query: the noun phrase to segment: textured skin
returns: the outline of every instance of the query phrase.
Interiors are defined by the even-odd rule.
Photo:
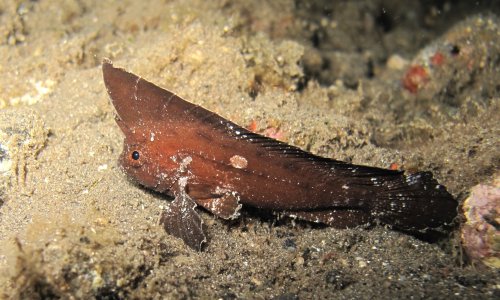
[[[220,217],[227,219],[238,217],[241,204],[277,211],[292,216],[341,228],[357,226],[378,221],[406,231],[419,231],[438,228],[451,222],[456,215],[456,202],[443,186],[439,185],[428,171],[407,175],[401,172],[351,164],[317,156],[281,142],[251,132],[201,107],[188,102],[172,93],[121,69],[113,67],[110,61],[104,60],[103,65],[104,82],[117,113],[116,121],[125,134],[124,149],[120,159],[123,169],[129,176],[143,185],[157,191],[175,195],[176,199],[161,219],[167,232],[182,238],[190,246],[199,250],[204,240],[201,221],[194,208],[198,204]]]

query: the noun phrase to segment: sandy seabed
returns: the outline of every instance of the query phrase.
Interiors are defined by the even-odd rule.
[[[492,299],[500,297],[499,271],[466,256],[460,240],[460,229],[465,220],[461,215],[450,235],[433,244],[381,226],[343,230],[313,225],[246,209],[238,220],[228,222],[201,211],[209,240],[203,252],[194,252],[179,240],[166,234],[158,223],[162,211],[171,199],[147,190],[130,181],[116,163],[122,148],[123,137],[114,120],[114,111],[104,87],[100,65],[105,56],[120,66],[246,127],[314,153],[358,164],[430,171],[462,204],[472,187],[480,183],[490,185],[499,178],[500,20],[500,7],[493,1],[285,1],[131,1],[0,1],[0,279],[0,299],[356,299]]]

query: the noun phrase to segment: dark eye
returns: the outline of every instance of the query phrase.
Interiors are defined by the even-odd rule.
[[[140,157],[140,153],[137,151],[133,151],[131,156],[133,160],[138,160]]]
[[[450,48],[450,53],[454,56],[458,55],[460,53],[460,49],[459,46],[455,45],[452,45],[451,50]]]

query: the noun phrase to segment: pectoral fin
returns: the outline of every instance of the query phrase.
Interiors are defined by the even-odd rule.
[[[164,211],[159,222],[163,225],[166,232],[176,237],[181,238],[189,247],[201,252],[202,244],[206,242],[206,237],[203,231],[203,221],[194,208],[198,205],[183,191],[181,191]]]
[[[226,220],[231,219],[236,219],[240,214],[240,210],[242,206],[239,202],[239,196],[234,192],[228,192],[217,197],[206,199],[196,199],[196,203],[213,213],[215,215]]]

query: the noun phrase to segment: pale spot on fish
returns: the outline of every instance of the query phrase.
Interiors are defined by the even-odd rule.
[[[243,169],[247,167],[248,166],[248,162],[246,158],[239,155],[235,155],[230,158],[231,167],[232,166],[238,169]]]

